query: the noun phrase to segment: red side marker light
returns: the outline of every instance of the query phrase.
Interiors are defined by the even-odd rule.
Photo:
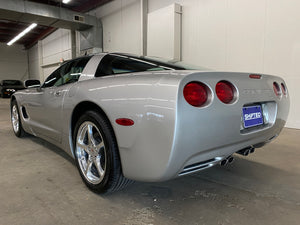
[[[248,76],[252,79],[261,79],[261,75],[257,74],[251,74]]]
[[[130,119],[126,118],[118,118],[120,119],[116,119],[116,123],[122,126],[130,126],[134,125],[134,121]]]

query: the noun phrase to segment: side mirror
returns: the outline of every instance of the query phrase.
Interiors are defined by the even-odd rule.
[[[27,88],[36,88],[41,86],[41,84],[39,80],[28,80],[24,81],[24,86]]]

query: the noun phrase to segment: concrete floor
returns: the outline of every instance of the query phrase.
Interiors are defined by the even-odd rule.
[[[0,99],[0,142],[1,146],[0,159],[0,225],[26,224],[30,225],[63,224],[117,224],[132,225],[161,224],[165,225],[176,224],[187,224],[191,225],[202,224],[224,225],[241,224],[285,225],[300,224],[300,130],[290,129],[284,129],[282,133],[275,141],[247,157],[237,157],[234,163],[226,167],[217,166],[208,170],[167,182],[161,183],[135,183],[124,190],[110,195],[103,196],[97,195],[88,190],[83,183],[71,158],[61,150],[40,139],[33,137],[21,139],[15,137],[12,130],[9,117],[9,99]]]

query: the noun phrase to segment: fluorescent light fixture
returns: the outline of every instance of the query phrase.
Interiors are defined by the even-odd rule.
[[[35,27],[38,25],[35,23],[32,24],[19,34],[6,44],[10,46],[11,46],[11,45],[22,37],[30,31]]]
[[[69,3],[71,0],[63,0],[62,2],[65,4]]]

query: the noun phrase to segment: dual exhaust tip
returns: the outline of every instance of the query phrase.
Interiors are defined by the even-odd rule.
[[[250,147],[243,149],[235,153],[241,154],[239,155],[247,156],[252,153],[254,153],[255,149],[254,147]],[[233,156],[229,155],[231,156],[229,156],[225,159],[223,159],[220,163],[221,166],[226,166],[227,164],[231,164],[234,160]]]
[[[254,147],[250,147],[243,149],[237,152],[239,154],[244,156],[248,156],[250,153],[254,153],[255,149]]]
[[[221,166],[226,166],[224,165],[231,164],[234,160],[234,158],[232,156],[228,156],[227,158],[222,160],[220,163]]]

